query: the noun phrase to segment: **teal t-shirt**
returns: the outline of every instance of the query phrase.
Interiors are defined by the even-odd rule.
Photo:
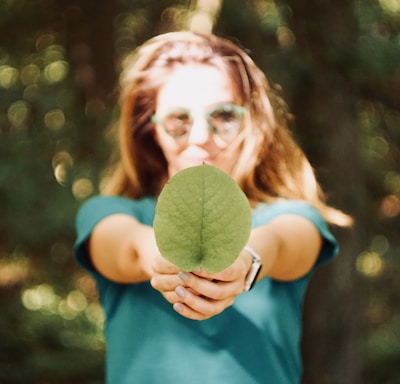
[[[89,271],[96,281],[105,315],[105,338],[107,347],[106,362],[106,379],[108,384],[222,384],[295,384],[301,382],[302,366],[300,350],[303,301],[313,270],[302,278],[289,282],[281,282],[265,277],[255,285],[253,289],[240,295],[233,305],[217,316],[203,321],[189,320],[176,313],[160,293],[151,287],[150,283],[121,284],[110,281],[98,273],[93,266],[84,245],[96,224],[109,215],[120,213],[131,215],[144,224],[152,226],[156,202],[155,198],[145,198],[135,201],[121,197],[99,196],[89,200],[81,207],[76,220],[77,239],[75,246],[75,254],[80,264]],[[338,246],[321,214],[307,202],[283,200],[272,204],[259,204],[254,210],[252,216],[253,228],[262,225],[283,214],[296,214],[309,220],[319,231],[325,241],[315,267],[337,255]]]

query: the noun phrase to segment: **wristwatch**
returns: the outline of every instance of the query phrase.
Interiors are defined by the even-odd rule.
[[[247,251],[252,257],[252,264],[250,269],[245,279],[244,291],[249,291],[253,286],[262,267],[261,259],[260,255],[251,248],[245,245],[244,250]]]

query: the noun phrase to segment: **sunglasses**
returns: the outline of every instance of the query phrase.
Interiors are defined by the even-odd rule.
[[[228,136],[236,133],[240,129],[242,117],[245,111],[244,107],[229,103],[225,103],[216,106],[205,112],[204,117],[208,124],[209,131],[213,134],[221,136]],[[190,111],[185,109],[178,109],[163,116],[157,116],[155,113],[150,120],[154,123],[162,125],[167,134],[174,138],[183,138],[189,134],[194,122],[195,117],[191,115]]]

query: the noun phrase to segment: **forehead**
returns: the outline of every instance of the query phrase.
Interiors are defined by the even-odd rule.
[[[192,109],[203,109],[208,106],[223,102],[233,102],[235,98],[234,91],[232,83],[226,74],[219,69],[209,65],[195,64],[189,65],[181,65],[174,67],[159,90],[157,96],[157,110],[165,110],[177,107]]]

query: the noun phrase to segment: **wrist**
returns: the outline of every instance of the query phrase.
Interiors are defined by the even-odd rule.
[[[131,239],[131,243],[134,254],[136,258],[136,267],[138,271],[142,276],[142,280],[149,280],[154,274],[154,260],[159,253],[156,245],[154,236],[151,228],[141,224],[139,224],[136,230]]]

